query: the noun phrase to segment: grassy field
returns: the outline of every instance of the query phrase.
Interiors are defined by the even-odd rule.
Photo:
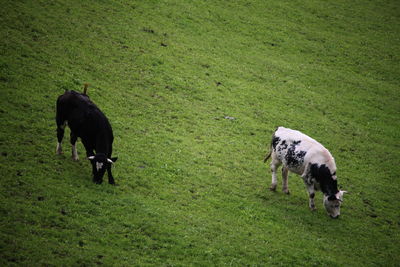
[[[231,266],[399,266],[400,258],[400,119],[400,7],[398,1],[339,0],[335,1],[155,1],[66,1],[1,1],[0,20],[0,266],[7,266]],[[318,140],[328,148],[337,160],[339,186],[346,191],[340,220],[331,220],[323,209],[321,192],[316,195],[317,212],[309,211],[307,194],[301,178],[291,173],[289,180],[291,195],[269,192],[270,176],[269,166],[261,163],[273,131],[280,125],[300,130]],[[90,166],[81,143],[77,146],[81,161],[75,163],[71,158],[68,138],[64,139],[64,155],[56,156],[55,100],[66,89],[81,90],[84,82],[90,83],[88,94],[109,118],[115,134],[114,153],[119,159],[113,171],[117,186],[92,184]]]

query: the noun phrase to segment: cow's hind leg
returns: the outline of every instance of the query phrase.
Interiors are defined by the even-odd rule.
[[[271,185],[269,189],[272,191],[276,191],[277,183],[277,170],[281,164],[281,162],[280,160],[276,158],[276,155],[273,151],[272,156],[272,160],[270,166],[272,174],[272,178]]]
[[[79,158],[76,147],[77,136],[71,131],[70,136],[70,142],[72,146],[72,159],[76,161],[80,159]]]
[[[282,189],[284,193],[289,194],[290,194],[288,187],[288,168],[285,166],[283,166],[282,169],[283,186]]]
[[[56,149],[56,153],[59,154],[63,154],[62,149],[61,143],[63,139],[64,135],[64,131],[66,126],[66,122],[61,122],[58,118],[57,120],[57,137],[58,141]]]

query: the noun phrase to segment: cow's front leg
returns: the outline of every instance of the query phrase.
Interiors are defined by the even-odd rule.
[[[315,193],[314,184],[310,184],[306,182],[305,181],[306,186],[309,196],[309,207],[312,211],[316,210],[315,204],[314,201]]]
[[[288,187],[288,168],[284,166],[282,168],[283,187],[282,189],[284,193],[289,194],[290,194]]]
[[[108,164],[107,171],[108,176],[109,184],[115,185],[115,182],[113,177],[112,174],[111,170],[112,164]]]
[[[309,170],[310,170],[310,164],[308,164],[305,169],[302,175],[301,176],[304,182],[308,192],[309,196],[309,206],[312,211],[316,210],[315,203],[314,204],[315,190],[315,181],[312,177]]]
[[[83,140],[82,141],[82,142],[85,148],[86,152],[86,156],[87,158],[95,156],[94,151],[94,150],[91,145]],[[100,184],[101,182],[100,180],[96,179],[96,177],[95,175],[97,171],[96,166],[95,160],[93,159],[90,160],[92,167],[92,178],[94,183]]]
[[[97,171],[95,159],[90,159],[90,162],[92,166],[92,180],[94,183],[101,184],[102,181],[97,178],[96,175]],[[87,151],[87,158],[94,156],[93,153],[91,153]]]

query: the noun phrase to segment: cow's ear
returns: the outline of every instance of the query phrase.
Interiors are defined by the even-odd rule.
[[[348,193],[349,192],[340,190],[337,194],[337,198],[341,201],[343,201],[343,195],[344,193]]]

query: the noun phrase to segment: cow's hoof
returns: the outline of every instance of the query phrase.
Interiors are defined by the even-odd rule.
[[[56,154],[60,155],[63,154],[62,147],[60,143],[58,143],[56,149]]]
[[[94,180],[92,181],[96,184],[101,184],[102,182],[102,180]]]
[[[271,185],[269,188],[269,190],[275,192],[276,190],[276,185]]]
[[[313,212],[317,210],[315,206],[311,207],[310,206],[310,210]]]
[[[79,157],[78,156],[76,157],[72,156],[72,159],[75,161],[79,161]]]
[[[284,192],[284,193],[288,195],[290,194],[290,191],[287,189],[282,191]]]

